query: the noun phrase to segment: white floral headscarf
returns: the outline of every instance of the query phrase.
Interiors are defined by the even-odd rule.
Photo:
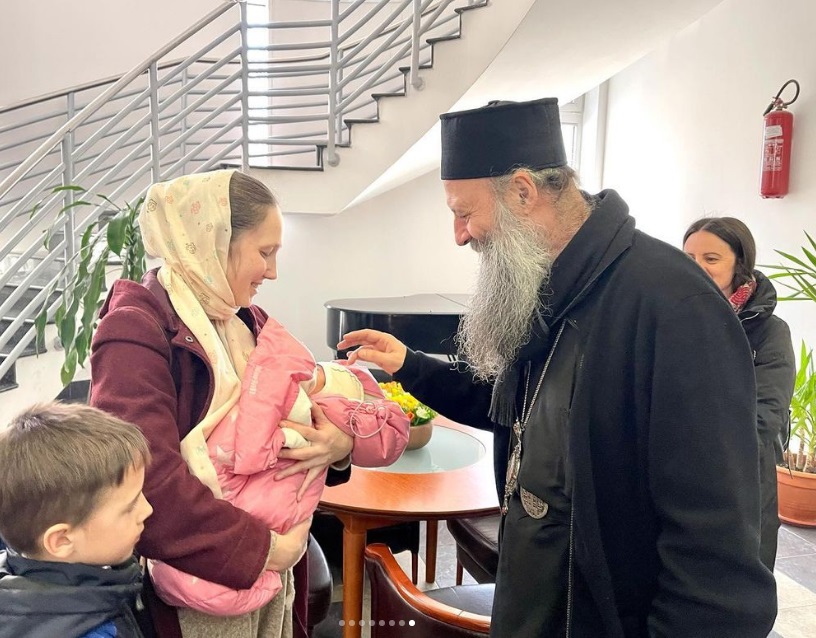
[[[165,260],[158,273],[158,279],[167,292],[174,309],[202,346],[212,366],[215,380],[213,397],[206,415],[181,442],[181,453],[194,475],[220,498],[221,494],[215,471],[207,453],[206,440],[213,429],[236,403],[240,395],[241,383],[247,360],[255,345],[254,336],[237,314],[238,308],[226,275],[231,234],[231,214],[229,200],[229,184],[234,170],[223,170],[186,176],[166,182],[155,184],[149,190],[140,214],[139,222],[146,250],[151,255]]]

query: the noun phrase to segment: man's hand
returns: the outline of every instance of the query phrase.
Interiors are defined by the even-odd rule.
[[[271,532],[274,545],[270,550],[265,567],[266,570],[282,571],[295,565],[302,557],[306,550],[312,517],[295,525],[286,534],[278,534],[273,531]]]
[[[393,374],[403,367],[407,352],[406,346],[390,334],[370,329],[348,332],[337,345],[338,350],[346,349],[356,346],[361,346],[348,354],[348,361],[353,364],[359,360],[375,364],[388,373]]]
[[[312,412],[313,428],[290,421],[284,420],[279,424],[283,427],[288,427],[298,432],[310,442],[310,446],[294,449],[281,448],[278,457],[298,461],[288,468],[275,475],[275,479],[279,480],[302,472],[306,473],[303,483],[298,492],[297,500],[300,501],[307,488],[320,474],[326,467],[348,457],[353,447],[353,439],[338,428],[326,417],[318,405],[312,405]]]

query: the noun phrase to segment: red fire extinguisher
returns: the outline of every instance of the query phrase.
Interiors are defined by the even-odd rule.
[[[793,134],[793,114],[786,109],[791,104],[795,102],[799,94],[799,83],[795,80],[791,79],[783,85],[764,112],[764,120],[763,143],[760,192],[763,198],[782,198],[788,193],[789,187],[791,150]],[[780,98],[783,91],[791,84],[795,85],[796,92],[792,99],[786,102]]]

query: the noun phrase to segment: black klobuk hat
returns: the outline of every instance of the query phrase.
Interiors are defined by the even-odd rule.
[[[567,161],[563,140],[557,98],[544,98],[526,102],[494,101],[483,107],[441,115],[441,180],[471,179],[504,175],[521,166],[535,170],[565,166]]]

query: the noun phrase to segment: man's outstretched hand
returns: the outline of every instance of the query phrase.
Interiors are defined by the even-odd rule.
[[[406,358],[407,348],[403,343],[390,334],[370,329],[365,329],[347,333],[337,345],[338,351],[360,346],[348,354],[348,361],[352,363],[363,361],[377,365],[386,372],[392,375],[402,367]]]

